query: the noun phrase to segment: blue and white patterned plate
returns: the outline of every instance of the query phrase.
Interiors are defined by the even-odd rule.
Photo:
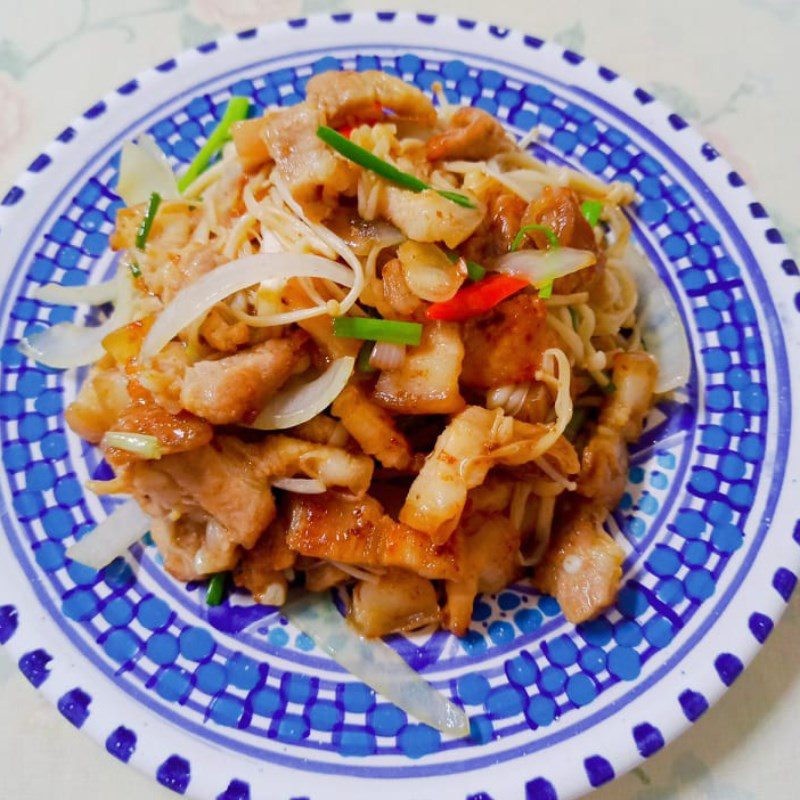
[[[176,792],[200,798],[402,798],[567,800],[600,785],[656,752],[708,709],[765,641],[795,585],[800,559],[797,489],[800,457],[789,448],[800,395],[787,358],[800,344],[800,278],[779,234],[733,170],[677,116],[609,70],[531,36],[464,20],[380,13],[291,20],[204,45],[137,77],[89,109],[33,162],[0,205],[0,249],[4,281],[0,322],[3,535],[0,539],[0,635],[30,682],[48,695],[70,722],[103,742],[110,755],[145,771]],[[65,428],[63,413],[81,378],[24,362],[14,345],[25,333],[76,315],[30,299],[38,284],[99,282],[114,266],[106,244],[119,201],[112,190],[121,142],[148,129],[177,166],[191,159],[232,93],[250,96],[259,107],[297,103],[309,74],[340,67],[387,70],[426,89],[441,80],[451,101],[475,104],[498,116],[518,134],[539,126],[538,154],[605,178],[628,181],[638,189],[631,216],[637,239],[669,285],[685,321],[695,362],[690,385],[657,408],[632,457],[629,489],[610,526],[627,551],[623,589],[616,606],[594,622],[574,627],[564,620],[555,601],[520,586],[477,601],[469,634],[461,641],[444,633],[394,638],[391,644],[436,687],[466,708],[472,723],[471,737],[446,741],[343,672],[274,610],[253,605],[241,595],[210,610],[197,586],[177,584],[162,571],[154,547],[144,544],[98,573],[66,560],[65,548],[107,514],[111,505],[81,488],[88,477],[108,474],[96,453]]]

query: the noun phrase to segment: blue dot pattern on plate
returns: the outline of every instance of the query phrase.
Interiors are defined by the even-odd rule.
[[[557,603],[522,584],[477,601],[469,634],[459,641],[445,634],[393,638],[392,646],[471,713],[472,735],[446,747],[463,751],[465,764],[477,746],[538,730],[600,701],[608,688],[635,680],[713,596],[728,561],[746,542],[742,532],[757,488],[769,403],[765,379],[765,347],[756,324],[756,311],[736,264],[675,174],[606,118],[569,99],[547,81],[523,82],[463,61],[377,54],[373,57],[326,57],[292,68],[250,73],[221,91],[199,95],[169,117],[153,121],[149,129],[174,164],[189,162],[219,117],[230,93],[249,95],[258,107],[298,103],[310,74],[336,68],[384,69],[426,89],[441,80],[450,102],[474,104],[500,117],[520,133],[539,126],[538,156],[636,186],[636,236],[656,263],[671,262],[698,362],[691,384],[653,412],[641,444],[632,448],[628,490],[608,526],[627,549],[625,586],[615,607],[598,620],[575,627],[565,624]],[[12,489],[14,511],[23,526],[38,571],[52,591],[75,636],[93,642],[97,662],[127,690],[148,694],[160,714],[196,732],[238,733],[225,744],[259,746],[268,758],[288,747],[315,770],[314,751],[337,753],[344,758],[390,755],[417,762],[441,750],[443,738],[352,679],[336,675],[308,637],[295,633],[275,611],[250,606],[238,598],[218,609],[204,609],[201,588],[178,586],[162,573],[151,548],[133,548],[139,578],[122,558],[98,573],[68,562],[64,547],[91,528],[95,516],[80,488],[83,479],[102,467],[90,451],[82,464],[71,459],[62,414],[76,379],[22,360],[14,346],[23,334],[73,315],[27,298],[42,283],[84,284],[95,259],[106,251],[119,201],[108,187],[115,182],[116,156],[69,190],[21,266],[27,280],[11,308],[0,356],[3,366],[0,400],[4,463]],[[159,768],[159,781],[182,792],[190,782],[190,766],[180,756],[170,756]],[[90,696],[78,690],[62,698],[63,714],[80,726],[91,712]],[[136,734],[122,726],[106,741],[109,751],[126,761],[136,748]],[[649,755],[663,744],[658,730],[644,724],[633,733],[639,751]],[[611,766],[598,755],[585,763],[593,786],[612,777]],[[47,679],[47,659],[34,653],[26,664],[33,682]],[[687,717],[702,714],[704,698],[688,693],[681,702]],[[458,679],[437,680],[438,672],[462,671]],[[726,682],[732,671],[727,660],[717,667]],[[544,798],[549,783],[529,783]],[[756,619],[753,635],[764,636],[765,625]],[[706,405],[696,402],[700,375]],[[210,626],[196,622],[196,613],[207,616]]]

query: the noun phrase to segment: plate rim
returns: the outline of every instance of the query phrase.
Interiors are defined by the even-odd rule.
[[[130,81],[115,90],[107,92],[100,101],[89,107],[86,112],[74,118],[66,130],[74,129],[77,138],[84,128],[91,125],[91,120],[98,116],[97,109],[101,106],[111,109],[131,92],[124,90],[135,82],[150,84],[161,73],[166,72],[165,65],[181,66],[184,70],[205,53],[218,48],[222,50],[236,46],[236,41],[256,37],[265,37],[276,32],[296,31],[302,28],[301,19],[329,26],[346,22],[373,22],[376,18],[383,22],[393,22],[398,18],[406,23],[430,26],[438,21],[467,22],[470,26],[469,31],[481,35],[471,40],[479,44],[468,53],[475,56],[485,55],[482,46],[489,35],[499,40],[511,33],[525,38],[525,34],[516,30],[481,22],[477,23],[444,14],[416,14],[412,12],[399,12],[364,11],[344,14],[317,14],[308,17],[270,23],[248,30],[223,36],[211,43],[202,44],[185,50],[157,66],[140,72]],[[13,218],[15,203],[6,202],[16,189],[21,189],[23,193],[31,185],[35,185],[39,170],[34,167],[44,155],[48,158],[64,157],[60,147],[67,143],[56,137],[42,152],[12,186],[0,205],[0,232],[4,228],[6,218]],[[554,43],[533,37],[527,37],[538,43],[537,49],[543,47],[559,52],[563,59],[574,66],[584,64],[602,75],[602,69],[614,76],[612,80],[619,86],[623,86],[632,93],[640,91],[633,83],[596,63]],[[676,133],[693,140],[697,148],[705,144],[699,134],[664,104],[654,98],[649,100],[642,107],[668,120]],[[777,230],[766,215],[757,219],[738,218],[738,209],[730,214],[736,228],[750,246],[752,233],[743,233],[743,226],[746,221],[755,229],[758,222],[758,231]],[[740,655],[740,661],[746,667],[755,656],[763,643],[754,639],[737,642],[737,651]],[[788,321],[784,316],[779,315],[780,336],[788,347],[792,338],[798,339],[797,320]],[[775,247],[770,252],[770,260],[776,263],[792,261],[792,257],[782,241],[768,242]],[[787,605],[777,593],[772,603],[767,603],[770,620],[777,621]],[[643,754],[639,757],[632,755],[630,762],[620,768],[621,761],[615,758],[614,765],[617,777],[646,758]],[[693,723],[686,718],[679,727],[674,725],[666,731],[666,740],[671,742]],[[789,456],[777,502],[785,504],[786,486],[789,480],[789,464],[800,459]],[[737,196],[745,200],[746,206],[757,202],[743,181],[736,185]],[[791,550],[791,543],[786,542],[786,560],[796,571],[800,562],[800,554]],[[727,687],[721,682],[715,691],[704,692],[712,704],[718,700]],[[716,156],[709,164],[715,163],[717,172],[721,166],[730,174],[736,174],[722,156]],[[799,404],[797,395],[790,392],[790,409],[795,412]],[[146,769],[139,758],[133,763],[152,777],[153,771]],[[20,656],[14,645],[6,643],[9,652],[15,656]],[[675,145],[677,153],[684,155],[677,142],[668,139],[669,145]],[[710,182],[712,177],[710,173],[701,173],[701,177]],[[766,249],[763,242],[757,251]],[[212,50],[206,50],[211,44],[215,44]],[[661,138],[661,133],[655,133],[656,138]],[[775,300],[770,290],[770,299]],[[464,777],[473,773],[465,772]],[[9,641],[14,641],[17,637],[12,637]],[[744,633],[739,639],[745,639]],[[54,702],[56,697],[49,697]],[[154,110],[148,106],[149,111]]]

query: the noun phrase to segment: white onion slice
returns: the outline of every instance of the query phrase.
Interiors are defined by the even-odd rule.
[[[271,485],[275,488],[289,492],[301,494],[318,494],[326,492],[327,488],[324,483],[316,479],[294,478],[283,478],[274,480]]]
[[[68,558],[92,568],[99,570],[124,553],[148,531],[151,525],[151,520],[132,499],[119,507],[92,531],[67,549],[66,554]]]
[[[340,665],[410,715],[449,736],[460,737],[468,735],[470,730],[469,719],[462,709],[455,705],[423,679],[390,647],[380,639],[370,640],[360,635],[345,621],[328,596],[311,595],[285,606],[282,613],[295,625],[314,639],[317,645]]]
[[[549,250],[524,249],[508,253],[496,259],[493,268],[497,271],[527,279],[536,287],[591,266],[597,261],[593,252],[566,247],[559,247]]]
[[[117,186],[115,190],[127,206],[133,206],[146,202],[153,192],[158,192],[163,200],[175,200],[180,198],[176,178],[166,157],[152,137],[144,133],[135,141],[125,142],[122,148]]]
[[[369,359],[370,366],[379,370],[389,371],[399,369],[405,360],[406,356],[406,345],[380,341],[375,343],[372,349]]]
[[[685,328],[677,306],[670,292],[651,262],[629,244],[623,261],[636,282],[638,293],[637,315],[643,342],[647,351],[655,357],[660,368],[654,392],[659,394],[669,392],[686,384],[691,374],[691,354]]]
[[[161,313],[145,338],[141,352],[143,358],[153,357],[174,337],[214,305],[237,292],[270,279],[309,278],[327,279],[348,287],[353,285],[353,272],[342,265],[322,257],[308,254],[284,253],[272,253],[248,256],[232,261],[209,272],[180,291]],[[275,314],[271,325],[287,324],[298,319],[328,313],[325,306]]]
[[[72,323],[60,323],[24,338],[20,341],[18,348],[24,355],[50,367],[64,369],[92,364],[103,356],[105,352],[102,346],[102,341],[107,335],[130,322],[133,314],[133,303],[131,282],[124,275],[115,279],[119,288],[113,313],[101,324],[95,327],[79,326]]]
[[[53,283],[38,287],[33,293],[35,299],[55,305],[80,305],[84,304],[94,306],[105,304],[115,300],[119,289],[116,277],[99,284],[66,286]]]
[[[305,381],[298,378],[288,383],[283,391],[269,399],[257,417],[248,427],[264,430],[275,430],[293,427],[309,420],[327,408],[346,386],[355,366],[355,358],[347,356],[334,360],[326,371],[313,380]]]

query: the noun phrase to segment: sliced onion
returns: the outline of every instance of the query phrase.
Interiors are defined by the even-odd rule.
[[[24,355],[50,367],[64,369],[92,364],[104,355],[102,341],[107,335],[130,322],[133,314],[132,283],[123,275],[115,279],[119,288],[114,310],[110,317],[101,324],[95,327],[79,326],[72,323],[60,323],[24,338],[20,341],[18,348]]]
[[[654,391],[659,394],[674,390],[686,384],[691,374],[691,354],[685,328],[677,306],[669,290],[651,262],[629,244],[624,257],[625,264],[636,282],[639,298],[636,311],[645,348],[656,358],[660,370]]]
[[[433,302],[444,302],[452,298],[467,278],[464,262],[459,260],[452,262],[440,248],[433,244],[408,241],[399,247],[397,253],[403,268],[403,275],[412,293],[421,299]]]
[[[152,137],[144,133],[135,142],[127,141],[122,148],[116,192],[123,200],[127,206],[134,206],[146,202],[153,192],[157,192],[163,200],[174,200],[180,198],[180,194],[175,176],[166,157]]]
[[[402,365],[406,356],[406,346],[404,345],[387,342],[376,342],[372,349],[369,360],[369,364],[375,369],[389,371],[399,369]]]
[[[149,460],[160,459],[162,455],[162,450],[158,439],[154,436],[135,432],[117,431],[107,431],[103,437],[103,446],[117,448]]]
[[[352,287],[354,279],[352,271],[334,261],[310,254],[282,253],[272,253],[247,256],[228,263],[213,270],[180,291],[161,313],[145,339],[141,353],[143,358],[153,357],[174,337],[217,303],[237,292],[270,279],[309,278],[327,279],[348,287]],[[280,325],[328,313],[325,305],[312,308],[273,314],[271,325]]]
[[[508,253],[498,258],[494,264],[494,270],[527,279],[536,287],[591,266],[597,261],[593,252],[566,247],[559,247],[551,250],[524,249]]]
[[[423,679],[390,647],[379,639],[367,639],[356,632],[344,619],[327,595],[309,595],[284,607],[283,614],[297,627],[315,640],[316,644],[336,662],[387,699],[420,721],[450,736],[459,737],[468,735],[470,730],[469,719],[462,709],[455,705]]]
[[[318,494],[326,492],[327,488],[324,483],[316,479],[292,478],[284,478],[271,481],[273,487],[284,491],[301,494]]]
[[[119,287],[116,277],[99,284],[66,286],[52,283],[38,287],[33,293],[35,299],[55,305],[87,305],[96,306],[114,301],[118,295]]]
[[[348,356],[334,360],[326,371],[313,380],[305,381],[299,378],[289,383],[284,390],[270,399],[255,419],[248,427],[264,430],[275,430],[293,427],[311,419],[328,407],[344,388],[353,372],[356,359]]]
[[[92,568],[99,570],[124,553],[150,529],[151,519],[144,513],[136,502],[131,500],[119,507],[92,531],[67,549],[66,554],[68,558]]]

